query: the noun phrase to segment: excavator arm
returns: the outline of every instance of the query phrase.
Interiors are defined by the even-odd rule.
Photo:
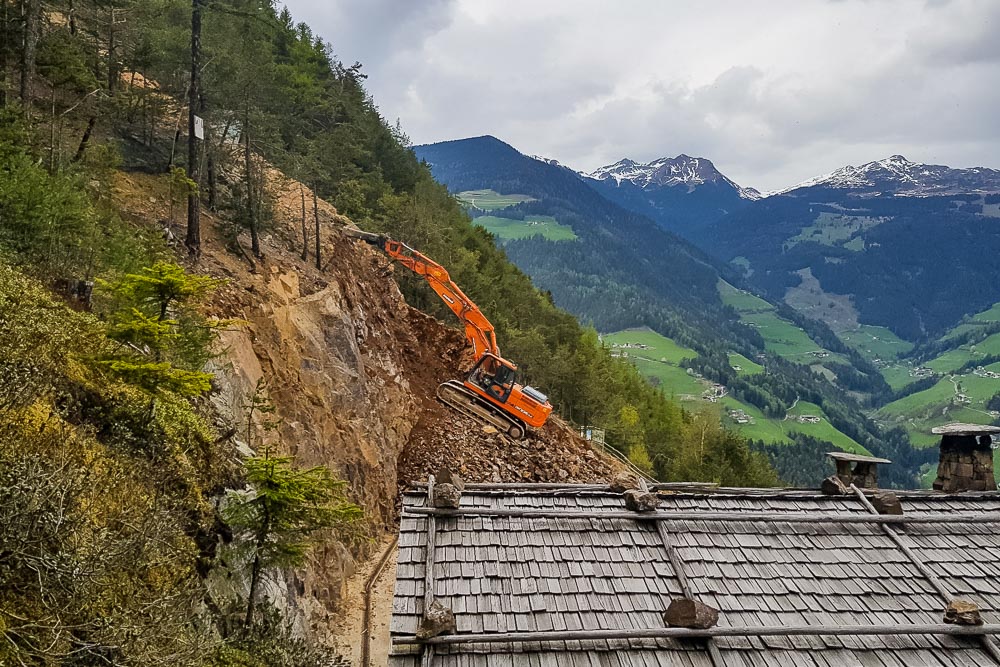
[[[387,237],[358,230],[346,229],[349,235],[363,240],[381,249],[394,260],[424,278],[428,284],[464,325],[467,340],[473,346],[474,358],[479,359],[486,353],[501,357],[493,326],[472,300],[467,297],[449,275],[446,269],[418,251],[399,241],[392,240]]]
[[[411,247],[387,237],[347,227],[343,232],[348,236],[362,240],[381,249],[394,260],[422,277],[463,324],[467,340],[473,347],[476,363],[464,381],[450,380],[439,385],[436,394],[441,401],[462,413],[491,425],[516,440],[525,437],[528,427],[541,428],[552,411],[552,406],[545,395],[536,389],[518,384],[516,380],[516,366],[501,357],[493,326],[480,310],[451,279],[445,268]]]

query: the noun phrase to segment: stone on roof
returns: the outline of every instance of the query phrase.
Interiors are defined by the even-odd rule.
[[[959,423],[951,423],[941,426],[932,428],[931,432],[936,435],[973,435],[1000,434],[1000,427],[996,426],[975,424]]]

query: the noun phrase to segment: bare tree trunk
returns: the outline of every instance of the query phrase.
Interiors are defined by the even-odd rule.
[[[304,185],[300,182],[301,208],[301,224],[303,239],[301,258],[304,261],[308,259],[308,238],[307,223],[306,202],[304,189]]]
[[[207,204],[209,209],[213,211],[216,210],[217,202],[217,177],[215,163],[214,151],[209,148],[207,163],[207,172],[208,200]]]
[[[317,269],[321,271],[321,257],[320,234],[320,219],[318,209],[318,198],[316,190],[316,184],[314,183],[312,188],[313,192],[313,206],[315,226],[315,264]]]
[[[56,90],[54,86],[51,91],[51,106],[50,129],[49,165],[49,172],[52,173],[55,171],[55,154],[56,150],[55,146],[56,138]]]
[[[9,41],[9,0],[0,0],[2,3],[2,20],[3,24],[0,32],[3,36],[3,40],[0,44],[0,108],[5,108],[7,105],[7,99],[8,95],[7,90],[8,82],[7,73]]]
[[[117,86],[117,66],[115,58],[115,54],[116,44],[115,40],[116,36],[116,11],[115,3],[112,1],[109,8],[110,14],[108,40],[108,64],[107,68],[108,74],[108,94],[114,96]]]
[[[196,117],[200,96],[199,83],[201,48],[202,10],[202,0],[192,0],[191,35],[191,76],[189,92],[188,136],[188,176],[197,186],[199,179],[199,147],[196,135]],[[200,255],[201,247],[200,220],[200,196],[197,187],[188,193],[188,217],[185,244],[188,248],[189,254],[196,257]]]
[[[72,160],[73,163],[78,162],[82,159],[87,147],[97,120],[96,116],[90,116],[87,127],[82,137],[77,151]]]
[[[255,205],[255,194],[253,184],[253,169],[251,143],[249,109],[249,95],[247,95],[246,104],[246,113],[243,131],[246,190],[246,206],[251,237],[251,252],[254,257],[260,259],[260,252],[259,233]]]
[[[247,604],[247,609],[244,622],[244,629],[249,630],[253,622],[253,614],[256,603],[257,592],[260,577],[261,561],[258,548],[258,553],[255,554],[251,569],[250,586]]]
[[[32,84],[36,67],[36,57],[40,26],[40,0],[21,0],[21,13],[24,24],[22,40],[20,83],[20,96],[25,116],[29,115],[33,97]]]
[[[68,20],[69,24],[70,34],[75,37],[77,33],[77,29],[75,9],[75,4],[74,0],[69,0],[68,16]]]

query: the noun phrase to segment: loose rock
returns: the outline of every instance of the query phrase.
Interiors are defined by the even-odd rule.
[[[660,501],[656,494],[633,489],[624,492],[625,505],[628,510],[640,512],[647,512],[654,511],[660,506]]]
[[[621,472],[612,478],[610,486],[612,492],[621,493],[631,489],[640,489],[639,478],[634,474],[630,472]]]
[[[452,509],[456,509],[460,507],[461,493],[454,484],[445,483],[443,484],[435,484],[433,494],[433,506],[439,508]]]
[[[843,495],[848,494],[849,490],[842,480],[835,475],[833,475],[823,480],[821,484],[821,490],[824,495]]]
[[[449,634],[454,632],[456,628],[455,617],[453,611],[435,600],[427,609],[421,622],[417,630],[416,635],[419,639],[426,639],[443,634]]]
[[[890,515],[903,515],[904,513],[902,506],[899,499],[894,493],[888,492],[880,492],[875,494],[871,501],[873,505],[879,514]]]
[[[718,620],[719,612],[714,608],[695,600],[685,598],[673,599],[663,616],[664,622],[667,626],[697,629],[707,629],[715,626]]]
[[[944,622],[953,624],[964,625],[981,625],[984,623],[978,605],[970,601],[958,599],[955,599],[948,604],[945,610],[944,618]]]

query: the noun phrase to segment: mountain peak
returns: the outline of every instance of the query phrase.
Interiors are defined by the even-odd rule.
[[[856,166],[849,165],[829,173],[803,182],[773,194],[782,194],[801,189],[819,186],[838,189],[859,190],[869,195],[888,194],[899,196],[924,196],[969,193],[987,193],[1000,192],[1000,170],[984,168],[957,169],[942,165],[935,165],[913,162],[901,155],[896,154],[883,159]]]
[[[628,158],[624,158],[613,164],[598,169],[583,176],[600,181],[612,179],[620,186],[624,180],[642,189],[665,187],[685,187],[690,191],[705,184],[728,185],[737,190],[741,198],[753,200],[760,198],[760,194],[752,188],[742,188],[722,174],[709,159],[698,157],[693,157],[682,153],[674,157],[665,156],[643,164]]]

